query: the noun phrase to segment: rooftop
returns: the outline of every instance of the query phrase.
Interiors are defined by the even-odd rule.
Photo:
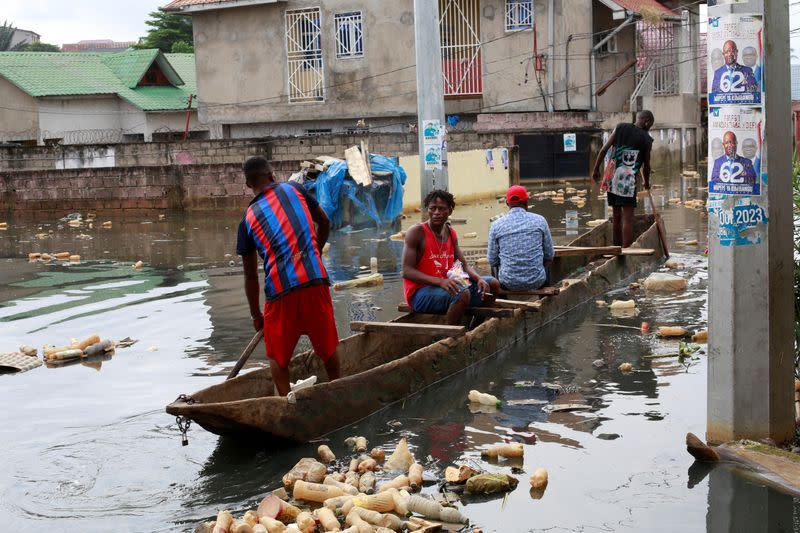
[[[196,92],[194,54],[164,54],[157,50],[136,50],[116,53],[63,52],[59,53],[29,52],[0,52],[0,75],[33,97],[93,95],[115,95],[146,111],[186,109],[189,95]],[[157,66],[167,80],[166,84],[150,85],[142,83],[144,76],[153,65]],[[191,105],[196,108],[196,101]]]
[[[280,2],[284,2],[287,0],[173,0],[159,9],[163,11],[185,13],[189,14],[193,12],[216,10],[229,8],[268,4],[274,4]]]

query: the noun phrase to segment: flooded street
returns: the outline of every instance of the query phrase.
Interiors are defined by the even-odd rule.
[[[0,236],[0,351],[11,351],[22,345],[61,344],[96,333],[110,339],[134,338],[140,341],[105,358],[0,377],[0,400],[5,408],[0,433],[5,455],[0,467],[0,511],[5,531],[125,532],[188,531],[226,507],[239,514],[256,506],[300,457],[315,455],[317,442],[276,452],[218,437],[194,425],[183,448],[174,419],[163,408],[183,392],[187,394],[223,380],[253,334],[242,288],[241,263],[234,253],[238,216],[168,216],[166,220],[114,219],[112,229],[60,227],[55,220],[15,221]],[[432,480],[448,465],[467,462],[490,472],[511,473],[508,463],[491,464],[480,458],[480,449],[504,440],[526,443],[519,487],[505,498],[464,500],[463,514],[484,531],[788,531],[800,529],[800,501],[764,487],[723,464],[710,472],[694,467],[683,442],[688,431],[704,436],[706,420],[706,349],[687,359],[647,357],[677,353],[678,343],[640,332],[640,323],[701,329],[707,326],[706,213],[669,202],[670,198],[705,200],[700,180],[656,174],[653,195],[667,227],[672,256],[687,267],[677,272],[690,280],[687,292],[660,296],[627,289],[627,281],[603,300],[636,298],[639,315],[618,319],[592,301],[535,332],[526,345],[501,353],[403,402],[330,436],[330,446],[338,455],[345,437],[358,434],[389,450],[404,436]],[[402,297],[400,266],[402,243],[388,240],[389,231],[368,230],[334,234],[326,263],[334,283],[369,271],[370,257],[377,257],[384,286],[332,293],[340,337],[348,336],[350,320],[392,320]],[[587,221],[605,217],[605,206],[593,188],[585,207],[534,200],[531,209],[547,217],[557,243],[564,244],[587,230]],[[461,246],[478,256],[485,249],[489,218],[506,208],[494,200],[457,208],[453,216],[468,222],[454,226],[458,233],[477,232],[477,239],[462,239]],[[566,393],[593,406],[589,411],[547,414],[540,404],[508,404],[508,400],[552,400]],[[82,256],[78,265],[27,263],[27,253],[67,251]],[[492,393],[505,402],[500,409],[472,411],[465,397],[470,389]],[[542,500],[531,499],[528,478],[536,467],[548,468],[550,481]],[[267,364],[260,346],[244,370]],[[567,227],[567,211],[578,211],[579,227]],[[632,362],[636,372],[624,375],[617,368],[621,362]],[[608,363],[600,370],[591,364],[599,358]],[[147,265],[139,271],[130,266],[139,259]],[[562,385],[561,394],[545,384]]]

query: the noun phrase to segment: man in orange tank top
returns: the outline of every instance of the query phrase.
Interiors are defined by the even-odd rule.
[[[433,190],[425,198],[423,204],[428,215],[428,221],[413,226],[406,232],[403,255],[403,278],[406,301],[413,311],[419,313],[446,314],[448,324],[459,325],[468,308],[494,305],[494,295],[500,291],[500,283],[490,276],[481,277],[467,263],[459,247],[456,233],[447,222],[455,207],[454,196],[445,190]],[[461,262],[464,277],[460,279],[453,269],[455,261]]]

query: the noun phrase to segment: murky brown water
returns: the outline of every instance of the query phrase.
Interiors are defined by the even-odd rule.
[[[14,224],[0,239],[0,352],[22,345],[58,344],[96,332],[110,338],[134,337],[141,341],[104,361],[53,368],[42,367],[21,375],[0,377],[0,401],[4,407],[0,435],[5,454],[0,467],[0,513],[4,531],[187,531],[222,508],[243,511],[253,506],[301,456],[313,455],[316,444],[274,452],[219,438],[196,427],[190,432],[190,446],[181,448],[175,422],[162,409],[180,393],[189,393],[221,380],[253,333],[242,293],[239,260],[233,254],[237,219],[202,216],[153,221],[116,219],[111,230],[58,228],[56,220]],[[675,257],[686,263],[691,288],[681,295],[660,297],[620,290],[606,298],[635,296],[640,310],[638,317],[618,319],[592,304],[559,319],[533,336],[525,347],[498,355],[424,393],[331,436],[331,447],[339,453],[345,435],[365,434],[372,444],[391,448],[404,435],[431,476],[451,463],[469,461],[489,471],[509,472],[508,467],[481,461],[480,447],[506,439],[527,443],[520,486],[505,499],[464,501],[464,513],[486,531],[787,531],[797,528],[799,503],[720,466],[709,474],[694,468],[682,442],[687,431],[704,434],[706,371],[704,354],[681,365],[676,359],[644,359],[649,354],[675,352],[675,343],[639,333],[640,322],[703,328],[706,322],[705,213],[667,204],[668,197],[692,198],[697,184],[674,178],[655,192],[657,208],[662,205],[671,240],[699,240],[699,246],[672,246]],[[340,335],[347,335],[349,320],[391,320],[401,296],[399,265],[402,243],[388,241],[388,232],[368,231],[335,235],[328,265],[334,281],[355,276],[376,256],[386,281],[383,287],[333,294]],[[490,392],[504,400],[555,399],[544,382],[575,386],[593,410],[578,414],[548,414],[538,405],[505,406],[496,412],[471,412],[465,399],[470,388]],[[547,217],[559,242],[585,230],[585,221],[605,216],[603,203],[592,197],[579,214],[580,228],[566,228],[566,211],[576,209],[569,203],[536,202],[533,208]],[[485,247],[489,217],[505,207],[493,201],[459,208],[453,217],[469,219],[457,232],[478,232],[478,239],[461,242],[465,248]],[[28,264],[28,251],[67,251],[83,256],[81,265]],[[550,484],[542,500],[531,500],[526,477],[539,465],[550,470]],[[623,361],[631,361],[639,371],[625,376],[615,369]],[[590,364],[601,357],[610,365],[598,371]],[[249,366],[264,365],[263,354],[256,354]],[[139,259],[148,265],[138,272],[129,266]],[[41,241],[34,235],[51,231],[53,235]],[[535,381],[532,387],[514,386],[524,380]]]

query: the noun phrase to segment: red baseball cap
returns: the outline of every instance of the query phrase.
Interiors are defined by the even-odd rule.
[[[506,194],[507,203],[514,203],[522,201],[529,201],[529,196],[526,188],[520,185],[514,185],[509,188]]]

